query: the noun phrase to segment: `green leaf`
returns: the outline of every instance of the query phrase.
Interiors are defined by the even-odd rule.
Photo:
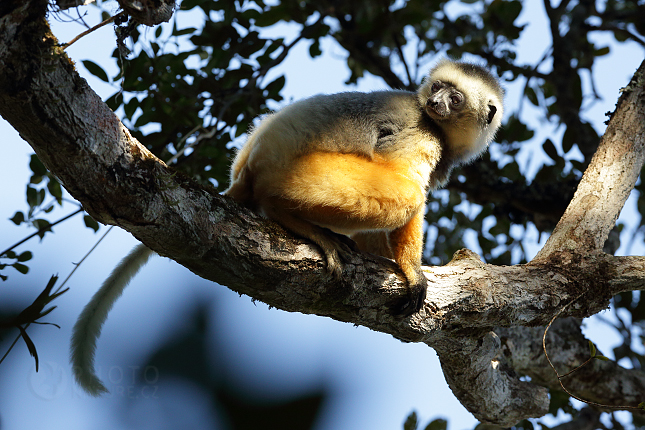
[[[120,90],[107,99],[106,98],[105,102],[111,110],[116,111],[118,108],[123,102],[123,94]]]
[[[198,30],[197,29],[192,27],[188,27],[180,30],[174,30],[173,33],[174,36],[181,36],[191,34],[196,32]]]
[[[602,56],[606,55],[610,53],[610,48],[608,47],[605,47],[594,50],[594,54],[596,56]]]
[[[584,163],[577,160],[569,160],[573,167],[581,173],[585,171],[586,166]]]
[[[255,21],[255,25],[258,27],[267,27],[272,25],[282,20],[289,21],[289,17],[284,5],[280,4],[279,5],[272,7],[268,10],[263,12]]]
[[[32,154],[30,158],[30,161],[29,166],[35,176],[43,176],[47,174],[48,172],[47,170],[38,157],[34,154]]]
[[[281,75],[281,76],[277,78],[266,86],[264,90],[268,92],[268,97],[273,97],[277,96],[284,86],[286,81],[285,75]]]
[[[425,430],[446,430],[447,428],[447,421],[444,419],[439,418],[432,421],[425,427]]]
[[[309,48],[309,53],[311,57],[311,58],[315,58],[323,54],[320,46],[319,39],[315,39]]]
[[[60,183],[54,177],[50,177],[48,184],[47,183],[47,188],[49,192],[57,201],[60,205],[62,202],[62,189]]]
[[[108,74],[104,71],[105,70],[95,63],[89,60],[83,60],[82,62],[84,66],[91,74],[104,81],[105,82],[109,82]]]
[[[418,425],[418,419],[415,411],[413,411],[406,419],[403,426],[403,430],[416,430]]]
[[[40,205],[43,201],[45,197],[45,192],[43,188],[39,190],[28,185],[26,193],[27,202],[32,209]]]
[[[84,218],[84,222],[86,226],[86,227],[90,228],[94,230],[94,232],[97,232],[99,228],[99,225],[97,221],[93,219],[90,215],[85,215]]]
[[[24,265],[20,263],[15,263],[11,266],[13,267],[19,272],[23,274],[27,274],[29,270],[28,266]]]
[[[29,183],[32,184],[38,184],[43,180],[43,176],[33,175],[31,175]]]
[[[560,158],[557,151],[556,147],[550,139],[546,139],[543,145],[543,148],[545,152],[551,159],[556,160]]]
[[[531,87],[527,87],[525,90],[525,94],[530,102],[535,106],[539,106],[539,103],[537,95],[535,89]]]
[[[14,223],[14,224],[19,225],[25,221],[25,217],[23,213],[19,211],[17,211],[12,218],[9,219]]]
[[[645,410],[645,402],[641,402],[638,406],[639,409],[644,410]]]
[[[572,148],[574,143],[576,143],[576,139],[575,132],[571,127],[567,127],[563,135],[562,142],[563,151],[565,154],[569,152]]]
[[[45,233],[50,232],[51,232],[50,226],[50,222],[44,219],[37,219],[33,221],[32,220],[32,224],[39,230],[38,235],[41,239],[44,237]]]
[[[33,256],[31,252],[30,251],[26,251],[22,253],[21,253],[17,258],[19,262],[24,262],[29,260],[32,259]]]
[[[139,106],[139,100],[135,97],[134,97],[124,105],[124,110],[125,114],[128,119],[133,119],[135,113]]]
[[[590,355],[592,358],[597,356],[596,355],[597,351],[595,346],[592,341],[588,341],[590,350]]]

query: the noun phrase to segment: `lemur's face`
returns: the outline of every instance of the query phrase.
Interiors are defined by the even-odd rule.
[[[433,120],[438,121],[454,120],[457,115],[462,111],[466,104],[466,100],[465,95],[452,84],[437,80],[430,85],[430,92],[425,103],[425,111]]]

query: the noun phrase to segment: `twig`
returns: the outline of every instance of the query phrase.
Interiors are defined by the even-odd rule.
[[[86,35],[112,22],[119,17],[126,15],[126,11],[122,11],[122,12],[107,19],[93,27],[83,32],[77,36],[67,43],[62,45],[62,49],[65,49]]]
[[[394,33],[392,35],[394,41],[396,45],[398,55],[400,60],[403,64],[408,80],[408,86],[411,87],[414,83],[406,60],[403,52],[402,45],[399,39],[398,34]]]
[[[105,233],[101,237],[83,257],[78,263],[75,263],[75,267],[56,290],[54,293],[55,294],[59,292],[65,284],[84,261],[96,248],[107,235],[112,230],[114,226],[110,226]]]
[[[0,365],[8,355],[15,345],[20,338],[21,336],[20,332],[13,342],[4,355],[0,360]],[[28,323],[25,327],[25,330],[29,325]]]
[[[1,252],[0,251],[0,256],[4,255],[9,251],[17,247],[30,239],[35,236],[50,229],[56,225],[66,220],[79,213],[84,211],[82,207],[76,211],[72,213],[53,223],[39,229],[39,230]]]
[[[187,149],[191,148],[201,139],[197,139],[196,141],[191,144],[187,144],[174,155],[166,161],[166,164],[169,165],[178,159]],[[177,143],[177,147],[181,146],[186,140],[202,127],[201,125],[197,125],[189,132]]]

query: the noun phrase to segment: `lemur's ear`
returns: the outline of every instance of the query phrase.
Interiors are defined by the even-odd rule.
[[[496,106],[492,105],[489,105],[488,121],[486,122],[490,125],[492,121],[497,111],[497,110]]]

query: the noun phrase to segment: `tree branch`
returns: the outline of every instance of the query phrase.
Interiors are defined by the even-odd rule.
[[[528,382],[521,381],[503,355],[500,339],[494,332],[488,332],[482,337],[470,337],[454,338],[435,346],[447,383],[463,405],[480,420],[504,427],[509,427],[527,417],[538,417],[547,413],[549,406],[548,389]]]
[[[575,194],[563,216],[545,245],[539,252],[534,261],[549,258],[553,253],[568,249],[578,253],[597,252],[601,250],[640,173],[645,156],[645,107],[644,101],[645,61],[641,65],[617,104],[617,108],[600,143],[597,151],[584,174]]]

